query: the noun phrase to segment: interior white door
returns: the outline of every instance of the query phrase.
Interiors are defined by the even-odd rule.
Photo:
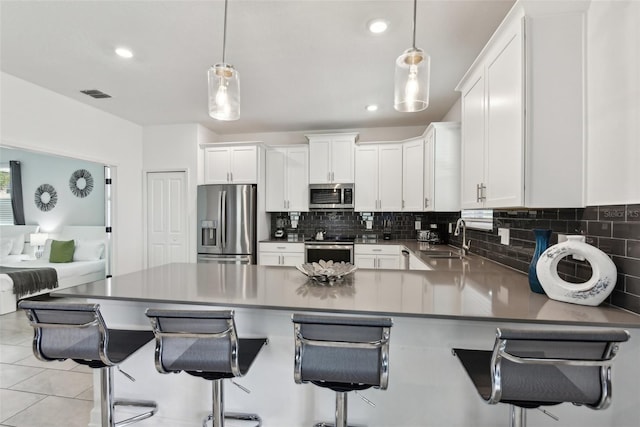
[[[186,172],[176,171],[178,172],[147,172],[147,219],[146,223],[147,233],[147,268],[174,262],[188,262],[188,241]]]

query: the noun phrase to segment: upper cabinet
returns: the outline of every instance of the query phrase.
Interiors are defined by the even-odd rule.
[[[584,101],[584,2],[543,2],[529,5],[532,9],[525,9],[522,3],[516,3],[457,87],[462,96],[462,165],[461,200],[462,208],[557,207],[583,207],[584,121],[583,115]]]
[[[456,122],[432,122],[427,129],[423,137],[406,141],[402,144],[403,150],[402,186],[403,200],[403,210],[411,212],[428,211],[460,211],[460,124]]]
[[[356,148],[355,165],[355,211],[402,211],[402,144],[361,144]]]
[[[306,135],[309,141],[309,156],[310,160],[309,169],[309,183],[314,184],[337,183],[354,183],[354,150],[357,134],[353,133],[351,134],[324,134]]]
[[[460,211],[460,148],[461,144],[460,131],[460,122],[432,122],[426,130],[424,142],[424,190],[423,211]]]
[[[308,211],[309,198],[308,173],[309,150],[307,145],[293,145],[284,147],[270,147],[266,153],[266,211],[271,212],[298,211]]]
[[[204,147],[204,184],[257,184],[258,161],[257,146],[253,145],[213,146]]]
[[[424,184],[422,179],[425,171],[424,154],[424,139],[422,137],[406,141],[402,145],[402,159],[403,164],[402,171],[402,195],[403,199],[402,203],[404,211],[423,211],[423,206]]]

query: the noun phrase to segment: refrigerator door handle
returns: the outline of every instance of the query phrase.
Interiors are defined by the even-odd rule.
[[[227,213],[226,209],[227,199],[227,191],[225,190],[221,192],[222,196],[221,209],[222,212],[221,217],[221,245],[223,249],[226,247],[227,241]]]

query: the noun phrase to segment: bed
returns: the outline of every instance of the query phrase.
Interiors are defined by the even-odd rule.
[[[58,233],[50,233],[41,256],[36,258],[36,248],[31,245],[29,239],[30,234],[38,231],[38,226],[0,226],[0,266],[12,269],[28,270],[30,278],[19,277],[22,282],[26,280],[35,282],[28,283],[28,288],[36,289],[18,297],[15,293],[15,284],[10,274],[0,272],[0,314],[16,311],[17,300],[47,293],[53,290],[61,289],[106,278],[105,277],[106,265],[105,260],[106,238],[104,226],[63,226]],[[63,241],[74,240],[73,262],[56,263],[48,262],[53,240]],[[36,283],[43,278],[52,279],[43,273],[53,273],[53,284]],[[56,272],[49,271],[41,269],[52,269]],[[57,287],[54,286],[57,278]]]

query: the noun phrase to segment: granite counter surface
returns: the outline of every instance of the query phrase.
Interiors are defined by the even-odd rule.
[[[437,260],[444,262],[457,262],[450,268],[441,268],[432,271],[376,270],[360,269],[344,280],[341,285],[331,287],[315,285],[294,268],[250,265],[229,265],[210,263],[177,263],[160,266],[54,292],[52,296],[115,300],[124,300],[150,303],[169,303],[295,311],[398,316],[483,321],[498,321],[640,328],[640,316],[611,306],[588,307],[555,301],[529,290],[528,281],[525,275],[478,257],[471,257],[466,260]]]

